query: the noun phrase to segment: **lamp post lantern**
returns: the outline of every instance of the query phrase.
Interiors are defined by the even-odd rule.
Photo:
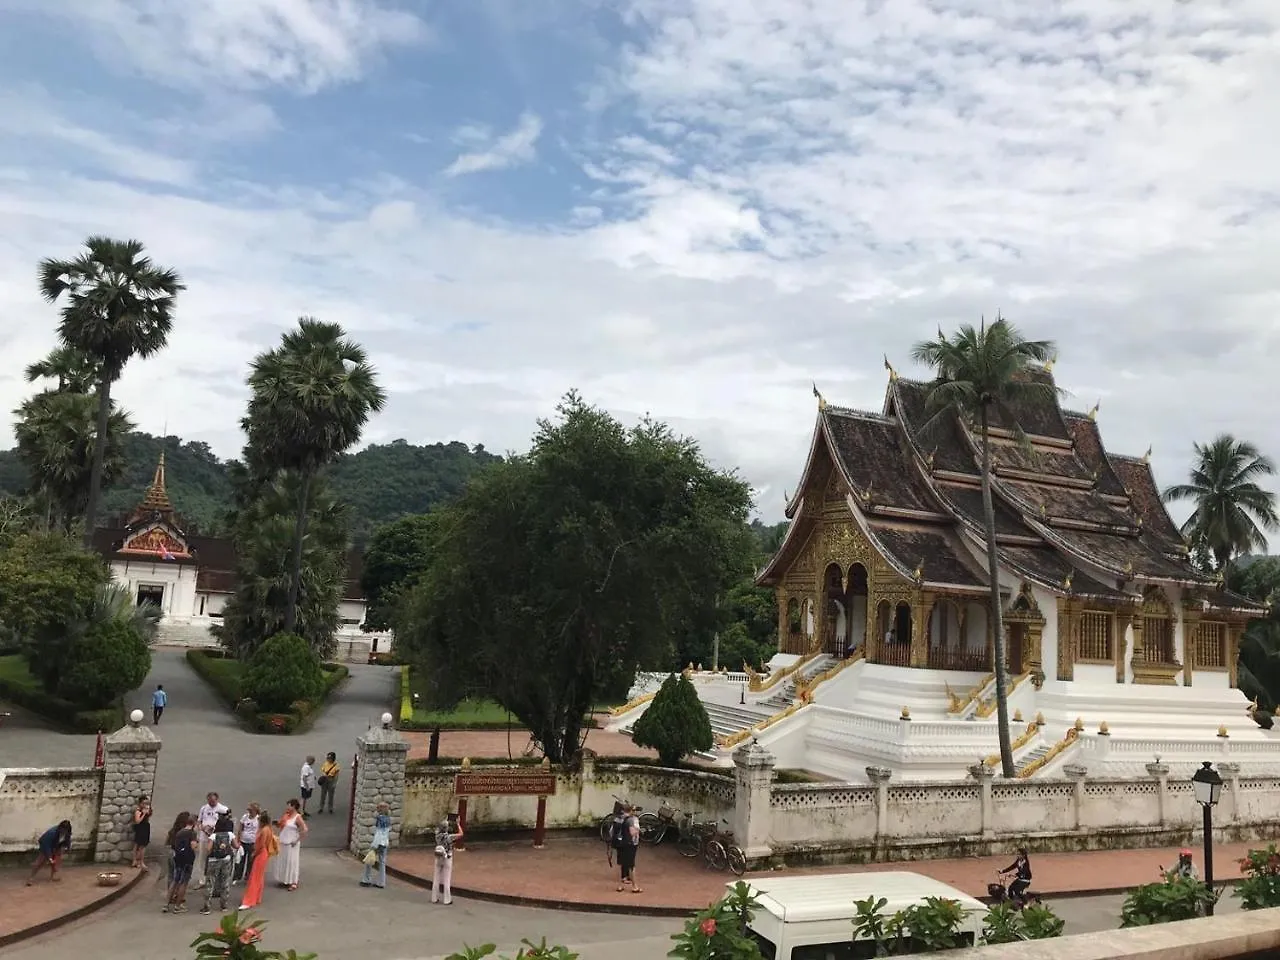
[[[1212,835],[1212,811],[1220,799],[1224,781],[1213,768],[1211,762],[1204,761],[1201,768],[1191,777],[1196,801],[1201,804],[1203,812],[1205,880],[1206,885],[1212,892],[1213,882]],[[1212,900],[1206,904],[1206,914],[1212,916],[1214,912],[1214,904]]]

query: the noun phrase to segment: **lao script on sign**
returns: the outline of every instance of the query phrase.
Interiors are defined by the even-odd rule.
[[[556,778],[554,774],[540,774],[517,772],[495,772],[493,773],[464,773],[455,775],[455,784],[454,793],[458,796],[490,796],[505,795],[528,796],[547,796],[556,794]]]

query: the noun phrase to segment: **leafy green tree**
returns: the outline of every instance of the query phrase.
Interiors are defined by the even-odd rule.
[[[248,659],[266,639],[284,631],[291,579],[293,575],[290,558],[296,529],[294,511],[303,481],[295,474],[280,474],[268,483],[253,487],[243,508],[237,513],[233,533],[237,555],[237,590],[224,607],[222,622],[213,629],[217,640],[240,660]],[[300,601],[296,609],[295,632],[304,638],[319,657],[326,658],[333,654],[347,563],[347,512],[331,495],[323,478],[313,481],[308,510],[308,534],[302,556]]]
[[[155,266],[143,253],[143,244],[135,240],[120,241],[93,235],[85,241],[85,251],[73,260],[44,259],[39,268],[41,293],[51,303],[62,302],[59,332],[62,343],[98,366],[97,396],[98,408],[85,518],[84,545],[90,547],[97,519],[112,408],[111,389],[132,356],[149,357],[165,347],[172,324],[173,309],[178,293],[185,288],[176,272]]]
[[[56,381],[55,391],[63,393],[93,394],[101,375],[101,364],[75,347],[64,345],[55,348],[45,357],[28,365],[23,373],[28,383],[48,379]]]
[[[122,518],[137,507],[152,481],[157,462],[163,452],[166,462],[166,486],[170,497],[180,515],[185,532],[211,536],[229,535],[230,529],[228,516],[233,507],[232,462],[221,461],[206,443],[199,441],[184,441],[176,436],[161,437],[135,431],[121,437],[120,448],[123,467],[115,483],[104,490],[100,514],[106,517]]]
[[[1194,444],[1195,457],[1188,483],[1171,485],[1162,494],[1166,501],[1192,500],[1194,510],[1181,529],[1190,542],[1203,545],[1212,556],[1217,570],[1225,571],[1235,556],[1252,550],[1267,551],[1268,543],[1265,533],[1280,530],[1280,517],[1277,513],[1274,494],[1257,482],[1275,474],[1275,464],[1251,443],[1237,440],[1229,434],[1222,434],[1206,445]]]
[[[1003,627],[991,476],[990,431],[993,418],[999,418],[1013,430],[1020,431],[1013,409],[1021,402],[1054,395],[1055,387],[1042,369],[1055,353],[1052,342],[1025,340],[1013,325],[1001,318],[990,325],[964,325],[950,338],[940,331],[935,340],[918,343],[911,351],[915,360],[931,367],[936,377],[928,386],[927,407],[931,415],[925,426],[926,431],[946,417],[959,416],[975,422],[980,432],[982,463],[982,494],[988,573],[990,584],[990,622],[993,626],[999,744],[1003,777],[1015,777],[1009,728],[1006,641]]]
[[[400,518],[377,529],[364,552],[361,583],[366,603],[366,628],[372,630],[390,630],[395,610],[405,592],[413,587],[427,567],[433,544],[438,533],[438,519],[433,513]]]
[[[324,677],[320,661],[304,638],[293,634],[281,633],[270,638],[258,648],[249,660],[241,685],[242,695],[258,704],[263,711],[287,711],[296,701],[316,699],[322,695],[324,688]]]
[[[255,358],[248,381],[252,396],[242,425],[248,437],[247,458],[255,477],[266,478],[281,470],[291,471],[300,478],[284,631],[295,630],[311,486],[320,470],[357,442],[369,417],[383,408],[386,398],[363,348],[347,337],[341,326],[302,316],[297,329],[284,334],[280,346]]]
[[[713,734],[707,713],[691,681],[682,675],[671,674],[665,680],[650,705],[633,726],[633,740],[637,745],[657,750],[662,764],[675,765],[687,754],[709,751],[714,744]]]
[[[423,576],[396,618],[397,648],[423,671],[432,706],[448,707],[470,696],[492,697],[528,727],[553,763],[576,758],[580,750],[585,717],[608,679],[639,664],[670,662],[673,636],[685,635],[692,620],[714,616],[715,598],[750,568],[749,489],[739,478],[712,470],[692,441],[673,435],[667,426],[647,420],[630,430],[571,392],[558,407],[558,420],[540,421],[530,454],[491,466],[475,477],[457,502],[439,510],[439,537]]]
[[[47,692],[55,692],[68,665],[75,642],[75,624],[88,622],[99,590],[109,581],[108,567],[99,555],[85,550],[65,536],[54,533],[22,533],[0,546],[0,623],[20,638],[24,655],[31,671]]]
[[[72,703],[89,708],[106,707],[144,682],[151,666],[151,646],[162,612],[153,604],[136,605],[129,590],[121,584],[107,583],[99,586],[86,617],[72,625],[69,631],[72,641],[69,655],[57,687],[57,694]]]

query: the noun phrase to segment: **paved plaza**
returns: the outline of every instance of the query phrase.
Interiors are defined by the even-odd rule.
[[[681,920],[513,905],[459,896],[451,907],[432,906],[423,887],[393,879],[384,892],[357,887],[360,865],[335,851],[344,843],[354,741],[391,706],[398,691],[395,668],[358,665],[308,733],[288,738],[247,734],[184,660],[184,650],[156,649],[151,677],[129,704],[145,708],[155,683],[163,683],[171,701],[157,732],[163,739],[155,798],[157,834],[179,808],[196,809],[207,790],[217,789],[234,810],[255,799],[276,813],[297,791],[297,771],[304,755],[337,751],[344,767],[336,814],[311,816],[311,837],[303,852],[302,885],[295,894],[269,887],[258,917],[270,922],[264,947],[318,952],[322,960],[377,957],[425,960],[445,957],[465,944],[493,943],[512,953],[524,937],[565,943],[588,960],[648,960],[665,956]],[[534,853],[525,840],[476,844],[456,861],[455,886],[513,897],[536,895],[565,903],[599,901],[625,908],[640,900],[653,907],[680,908],[713,899],[729,876],[709,873],[667,849],[643,850],[639,867],[645,895],[617,895],[599,843],[555,835],[544,852]],[[60,960],[68,956],[162,960],[190,956],[189,942],[212,922],[195,912],[175,917],[160,914],[161,893],[152,873],[116,902],[68,926],[5,949],[4,956],[16,960]],[[1151,880],[1164,851],[1115,852],[1037,857],[1037,888],[1065,893]],[[60,734],[21,714],[0,731],[4,763],[13,766],[68,766],[92,763],[95,737]],[[84,902],[91,888],[81,877],[56,887],[23,888],[20,870],[0,872],[0,900],[29,912],[61,913]],[[1120,895],[1049,898],[1072,932],[1114,928],[1118,922]],[[980,892],[993,863],[971,860],[871,867],[875,869],[921,869],[973,892]],[[505,752],[505,736],[455,734],[454,747],[476,756]],[[409,850],[394,853],[392,861],[409,872],[427,873],[429,857]],[[1223,848],[1218,876],[1225,876],[1236,850]],[[601,753],[620,747],[611,741],[597,746]],[[1236,901],[1226,898],[1220,910],[1234,910]]]

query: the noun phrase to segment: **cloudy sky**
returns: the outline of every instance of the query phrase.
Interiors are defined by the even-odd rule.
[[[206,440],[222,455],[237,454],[246,362],[303,313],[341,322],[369,347],[392,397],[367,439],[482,442],[492,450],[524,449],[538,417],[570,386],[627,420],[648,412],[697,437],[718,464],[738,467],[757,489],[760,513],[774,520],[802,465],[813,420],[812,381],[835,403],[879,409],[886,353],[906,373],[911,342],[997,310],[1060,347],[1059,378],[1081,410],[1101,400],[1100,422],[1111,448],[1140,455],[1151,444],[1160,481],[1182,479],[1193,442],[1230,430],[1280,455],[1275,361],[1280,302],[1280,7],[1272,0],[218,0],[0,0],[0,407],[10,411],[27,391],[20,369],[54,344],[55,312],[37,296],[36,265],[41,256],[71,256],[87,233],[135,237],[188,281],[168,351],[130,366],[117,393],[143,429]]]

